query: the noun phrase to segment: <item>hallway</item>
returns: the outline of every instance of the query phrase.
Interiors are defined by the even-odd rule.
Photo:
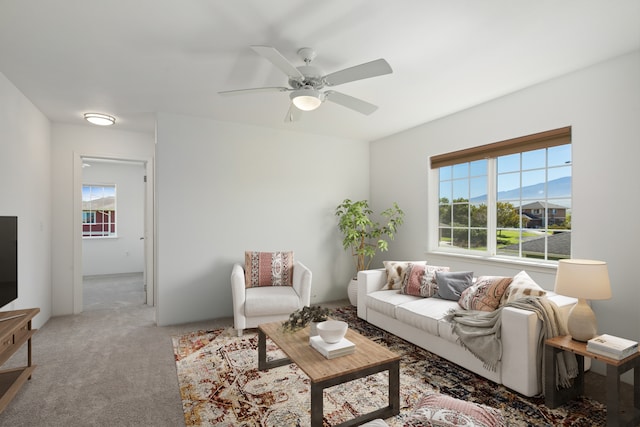
[[[87,311],[122,308],[145,305],[146,299],[143,278],[143,273],[138,273],[92,276],[87,276],[83,278],[83,311]]]

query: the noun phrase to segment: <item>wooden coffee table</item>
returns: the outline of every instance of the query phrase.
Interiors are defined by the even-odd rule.
[[[389,371],[389,405],[340,424],[341,427],[354,426],[376,418],[386,418],[399,414],[400,410],[399,383],[399,366],[400,356],[350,329],[347,331],[346,338],[357,346],[353,354],[332,359],[327,359],[309,345],[309,327],[293,333],[285,332],[281,329],[282,322],[274,322],[258,326],[258,366],[261,371],[291,363],[295,363],[311,379],[311,427],[322,427],[323,415],[323,389],[385,371]],[[266,340],[267,336],[289,357],[270,361],[266,361]]]

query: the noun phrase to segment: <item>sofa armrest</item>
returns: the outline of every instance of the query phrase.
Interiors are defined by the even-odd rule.
[[[293,268],[293,288],[299,296],[302,307],[310,305],[311,288],[312,280],[312,273],[310,269],[300,262],[296,261]]]
[[[541,391],[538,386],[539,380],[538,364],[539,340],[542,324],[535,312],[506,306],[502,311],[501,334],[502,345],[501,374],[503,384],[510,388],[527,396],[535,396]]]
[[[246,287],[245,284],[245,280],[244,267],[240,264],[236,263],[233,267],[231,275],[232,300],[233,306],[234,326],[238,331],[246,328],[246,318],[244,314],[245,292]]]
[[[519,309],[514,307],[505,307],[502,312],[501,333],[502,346],[503,350],[501,361],[502,369],[501,368],[502,384],[526,396],[533,396],[542,392],[541,385],[543,372],[540,372],[539,358],[543,356],[541,347],[540,337],[542,330],[542,322],[533,311]],[[551,294],[547,297],[557,305],[562,316],[567,317],[570,309],[577,301],[577,299]]]
[[[358,316],[366,321],[366,298],[367,294],[380,290],[385,284],[387,279],[385,268],[380,269],[359,271],[357,276],[358,286],[357,311]]]

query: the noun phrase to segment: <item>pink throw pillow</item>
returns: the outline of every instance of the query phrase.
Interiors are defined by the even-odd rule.
[[[273,286],[292,286],[293,278],[293,267],[294,261],[293,252],[267,252],[245,251],[245,286],[248,288],[252,287]]]

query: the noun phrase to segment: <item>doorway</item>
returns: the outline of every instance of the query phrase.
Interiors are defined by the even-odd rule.
[[[76,192],[74,198],[74,314],[90,309],[126,306],[138,301],[149,306],[156,306],[154,281],[153,170],[152,159],[126,159],[76,154],[74,164]]]

